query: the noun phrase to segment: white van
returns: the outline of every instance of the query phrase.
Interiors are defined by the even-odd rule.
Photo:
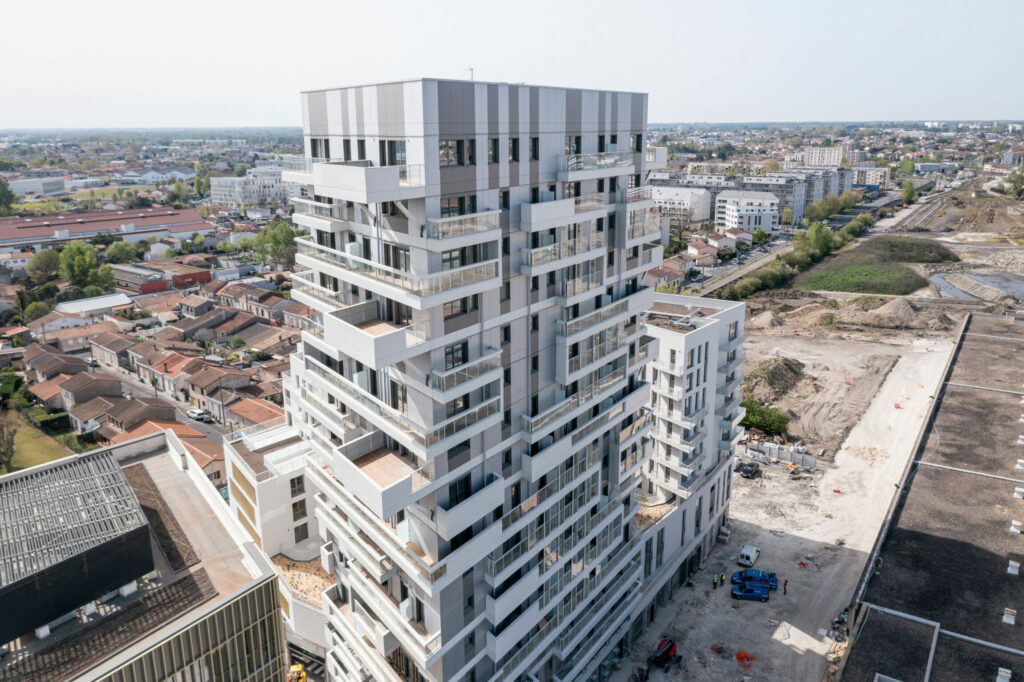
[[[743,547],[739,554],[738,559],[738,564],[748,567],[753,566],[759,556],[759,551],[756,547],[749,545]]]

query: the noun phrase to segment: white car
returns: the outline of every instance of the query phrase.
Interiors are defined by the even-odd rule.
[[[207,415],[206,411],[198,408],[195,408],[187,410],[186,414],[188,418],[199,421],[204,421]]]

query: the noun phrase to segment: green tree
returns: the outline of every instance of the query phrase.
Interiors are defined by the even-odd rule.
[[[24,311],[24,317],[27,322],[30,322],[43,316],[50,312],[50,306],[41,301],[36,301],[29,304]]]
[[[253,238],[254,247],[263,255],[280,262],[287,253],[283,253],[284,249],[295,247],[295,239],[296,233],[281,217],[275,217],[263,230]]]
[[[913,174],[915,167],[915,163],[913,159],[908,157],[904,157],[901,161],[899,165],[899,172],[909,175]]]
[[[231,338],[229,344],[231,349],[236,350],[244,346],[245,342],[243,338],[239,336],[235,336]]]
[[[94,273],[91,284],[98,287],[105,292],[109,292],[113,290],[115,284],[113,270],[109,264],[102,264]]]
[[[1009,175],[1007,179],[1009,183],[1009,190],[1015,198],[1021,199],[1020,198],[1024,197],[1024,169],[1019,168]]]
[[[94,250],[92,246],[81,240],[76,240],[67,245],[60,253],[60,264],[59,271],[62,278],[71,284],[80,287],[92,283],[98,266]]]
[[[767,407],[752,398],[747,398],[740,403],[746,410],[746,415],[741,423],[744,427],[758,429],[768,435],[781,435],[787,433],[789,418],[784,412],[776,408]]]
[[[108,246],[105,252],[106,260],[112,263],[127,263],[136,260],[137,256],[137,251],[134,245],[122,240],[115,242]]]
[[[903,184],[901,195],[901,200],[906,203],[913,203],[917,198],[917,193],[914,185],[912,181],[908,179]]]
[[[10,188],[8,183],[4,178],[0,178],[0,215],[6,215],[10,213],[12,207],[16,200],[16,196]]]
[[[757,227],[752,234],[752,243],[756,245],[767,243],[769,240],[769,236],[762,228]]]
[[[106,292],[100,287],[94,284],[90,284],[82,289],[83,297],[88,298],[96,297],[104,295]]]
[[[52,278],[58,274],[60,266],[60,255],[55,249],[45,249],[34,254],[30,259],[26,266],[27,273],[38,283],[44,282]]]
[[[847,190],[840,195],[839,200],[841,210],[846,211],[853,207],[861,201],[862,195],[858,192]]]
[[[786,207],[781,210],[780,222],[783,224],[792,224],[793,220],[793,213],[791,208]]]

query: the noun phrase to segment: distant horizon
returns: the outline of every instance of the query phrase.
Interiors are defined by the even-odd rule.
[[[833,127],[857,125],[883,125],[922,124],[928,122],[951,124],[1024,124],[1024,119],[965,118],[957,119],[925,118],[921,119],[833,120],[777,121],[648,121],[648,128],[666,126],[737,126],[761,127],[778,126],[829,126]],[[302,131],[302,125],[236,125],[232,126],[214,125],[209,126],[196,125],[192,126],[119,126],[97,127],[57,126],[35,128],[0,128],[0,135],[72,132],[82,133],[89,132],[138,132],[153,133],[223,131],[255,132],[276,130],[285,131]]]

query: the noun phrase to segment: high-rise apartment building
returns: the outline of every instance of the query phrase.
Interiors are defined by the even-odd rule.
[[[829,146],[825,147],[813,146],[805,146],[803,149],[803,165],[810,167],[822,166],[827,167],[840,166],[844,158],[844,146]]]
[[[330,679],[443,680],[575,679],[608,654],[630,624],[643,565],[643,527],[637,520],[640,473],[651,447],[649,389],[643,370],[653,352],[642,318],[654,294],[640,284],[645,272],[662,261],[662,231],[645,185],[646,94],[425,79],[303,93],[306,158],[284,173],[284,180],[307,186],[294,218],[312,233],[299,241],[293,297],[315,309],[285,383],[288,427],[303,438],[304,494],[314,490],[316,528],[324,541],[321,557],[335,581],[323,594]],[[296,476],[293,464],[276,463],[281,476]]]

